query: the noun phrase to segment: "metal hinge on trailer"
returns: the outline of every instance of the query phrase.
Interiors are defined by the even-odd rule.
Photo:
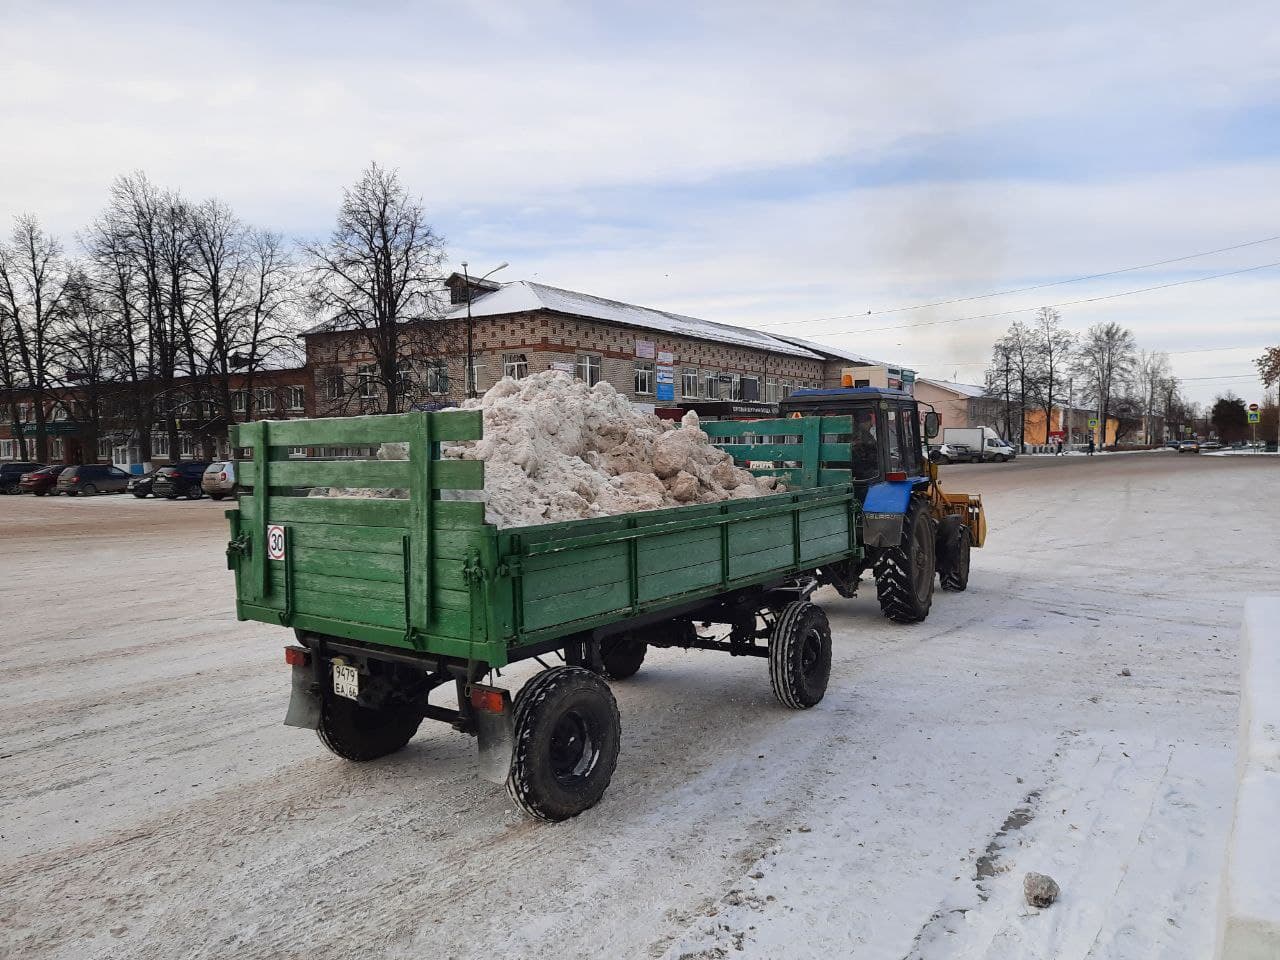
[[[242,533],[227,544],[226,550],[227,568],[233,570],[237,567],[237,559],[249,559],[252,549],[252,536],[248,533]]]

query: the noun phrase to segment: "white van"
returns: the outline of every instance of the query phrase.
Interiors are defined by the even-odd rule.
[[[1001,462],[1012,460],[1016,457],[1016,450],[989,426],[969,428],[947,427],[943,431],[943,443],[949,446],[959,446],[967,448],[970,462],[990,461]]]

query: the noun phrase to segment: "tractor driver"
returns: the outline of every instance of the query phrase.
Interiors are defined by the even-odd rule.
[[[879,455],[877,437],[877,421],[875,409],[863,408],[852,411],[853,424],[852,428],[851,451],[853,478],[857,480],[875,478],[879,472]]]

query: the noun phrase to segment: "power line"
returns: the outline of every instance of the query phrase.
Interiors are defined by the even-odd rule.
[[[1199,348],[1171,351],[1158,351],[1172,356],[1210,352],[1218,352],[1238,350],[1266,350],[1267,346],[1249,345],[1240,345],[1240,346],[1205,348]],[[991,359],[960,361],[950,360],[946,362],[951,366],[968,365],[982,365],[990,363]]]
[[[1171,264],[1250,247],[1280,240],[1280,234],[1217,249],[1104,272],[1034,285],[983,294],[880,310],[869,310],[863,313],[775,322],[772,326],[811,322],[821,322],[865,316],[877,316],[963,303],[1049,288],[1063,285],[1108,277]]]
[[[897,324],[873,328],[826,332],[823,336],[838,336],[901,329],[906,329],[974,320],[990,319],[1037,311],[1043,307],[1053,308],[1066,307],[1098,302],[1195,283],[1235,276],[1260,270],[1280,266],[1280,261],[1273,262],[1233,271],[1165,283],[1143,288],[1111,294],[1033,307],[1021,308],[980,315],[974,315],[904,324]]]

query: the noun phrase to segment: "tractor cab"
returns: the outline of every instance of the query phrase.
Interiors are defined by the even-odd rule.
[[[910,394],[894,389],[860,387],[829,389],[809,389],[797,391],[780,403],[780,412],[782,417],[849,415],[852,420],[852,435],[833,439],[838,443],[848,442],[849,464],[854,482],[864,494],[882,483],[926,484],[931,480],[922,432],[931,437],[938,431],[937,414],[930,412],[921,420],[918,402]]]

